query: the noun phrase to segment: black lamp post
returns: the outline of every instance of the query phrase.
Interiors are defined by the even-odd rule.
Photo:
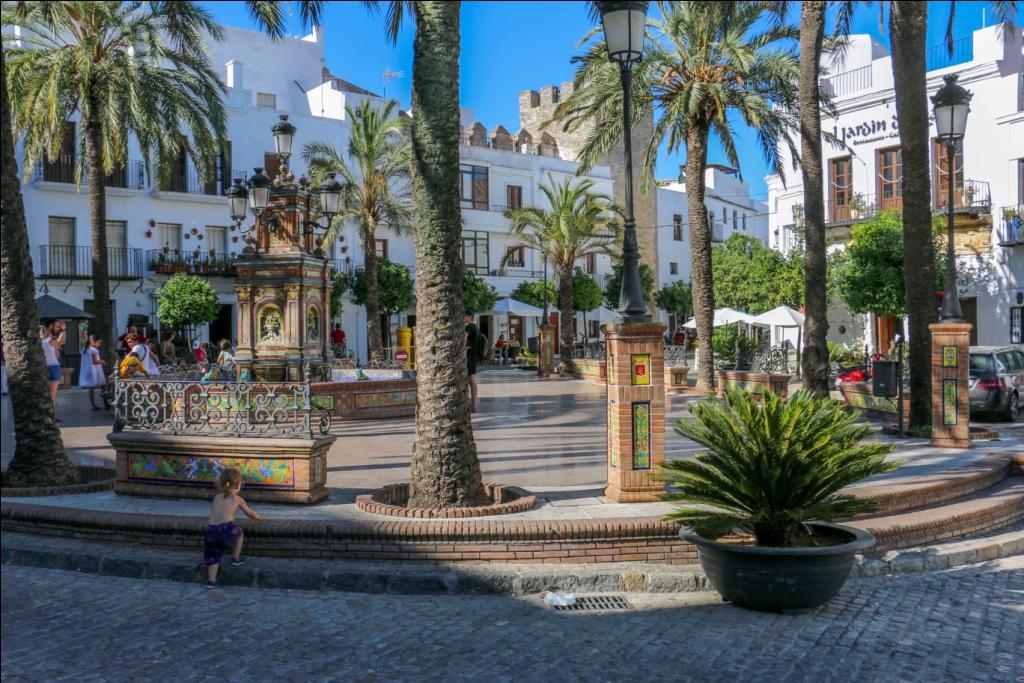
[[[625,211],[623,247],[623,274],[618,315],[618,323],[650,323],[651,319],[645,304],[639,269],[640,254],[637,240],[635,219],[633,212],[633,193],[631,131],[632,127],[631,106],[632,67],[642,58],[645,31],[646,15],[649,1],[605,1],[596,3],[601,17],[609,58],[618,64],[623,91],[624,146],[626,166],[625,181]]]
[[[944,77],[945,83],[930,100],[932,100],[938,138],[945,143],[947,152],[947,183],[948,187],[947,208],[947,245],[943,300],[940,319],[945,322],[964,322],[958,293],[954,241],[954,217],[955,159],[957,146],[961,143],[964,136],[972,93],[968,91],[957,83],[958,74],[951,74]]]

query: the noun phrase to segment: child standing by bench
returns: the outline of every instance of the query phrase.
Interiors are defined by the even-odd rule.
[[[227,468],[220,475],[218,483],[218,492],[212,502],[211,510],[204,536],[204,563],[208,571],[207,589],[212,589],[217,587],[216,579],[222,557],[226,549],[231,548],[232,554],[232,566],[240,566],[245,560],[241,554],[244,537],[242,530],[235,522],[235,514],[239,508],[251,519],[261,520],[260,515],[247,506],[244,500],[238,495],[242,487],[242,480],[240,470],[236,468]]]

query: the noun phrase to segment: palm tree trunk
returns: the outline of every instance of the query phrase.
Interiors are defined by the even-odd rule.
[[[102,336],[102,357],[107,360],[107,367],[113,367],[117,360],[114,338],[110,294],[107,239],[105,224],[106,216],[105,187],[100,151],[102,147],[102,132],[100,122],[83,116],[82,124],[85,129],[85,148],[89,187],[89,195],[92,249],[92,277],[94,308],[91,331]],[[97,111],[97,107],[90,107],[90,111]]]
[[[460,115],[459,102],[460,2],[420,1],[415,6],[417,24],[414,41],[412,110],[413,194],[417,275],[416,280],[417,405],[416,435],[411,464],[410,506],[451,507],[486,504],[471,422],[463,314],[463,261],[461,253],[461,211],[459,201],[459,155]]]
[[[560,336],[560,357],[559,374],[564,376],[572,373],[572,356],[574,340],[574,322],[575,318],[572,303],[572,262],[568,266],[559,267],[559,308],[561,321]]]
[[[801,169],[803,184],[805,232],[805,291],[806,315],[804,327],[803,386],[812,392],[816,398],[826,398],[830,395],[827,343],[826,251],[820,111],[819,72],[823,40],[826,4],[823,0],[812,0],[803,3],[801,12],[799,101],[801,134]]]
[[[67,459],[46,378],[46,366],[38,334],[33,271],[18,170],[16,162],[6,81],[6,65],[0,50],[0,60],[3,64],[0,80],[0,125],[2,132],[2,178],[0,182],[0,313],[0,329],[3,335],[5,360],[8,372],[15,437],[15,450],[4,482],[5,486],[43,486],[62,485],[78,481],[78,469]]]
[[[375,249],[375,245],[371,230],[364,246],[364,279],[366,286],[365,306],[367,317],[367,333],[368,355],[371,360],[381,359],[383,354],[382,332],[380,308],[380,297],[378,277],[378,262]]]
[[[902,154],[903,182],[903,231],[904,281],[909,322],[910,427],[919,428],[931,425],[931,336],[928,325],[937,321],[936,300],[936,282],[932,225],[929,162],[929,116],[926,81],[926,52],[927,2],[916,0],[891,2],[890,13],[896,110]]]
[[[700,348],[696,388],[700,392],[711,392],[714,388],[714,366],[712,340],[714,305],[712,273],[711,234],[705,202],[705,179],[708,133],[707,129],[692,128],[687,136],[686,183],[688,202],[688,219],[690,227],[691,269],[691,283],[694,314]]]

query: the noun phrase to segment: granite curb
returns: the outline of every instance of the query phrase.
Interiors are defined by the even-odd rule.
[[[617,592],[676,593],[712,590],[699,565],[662,565],[642,563],[620,563],[597,565],[518,565],[468,564],[423,566],[419,563],[302,560],[259,557],[240,567],[222,566],[220,584],[228,586],[383,594],[472,594],[524,595],[549,590],[565,592],[604,593]],[[122,546],[86,540],[43,537],[29,534],[5,533],[0,544],[1,563],[143,579],[158,579],[201,585],[206,573],[199,563],[201,554],[198,546],[195,552]],[[946,569],[1024,553],[1024,526],[1010,531],[967,540],[858,557],[850,578],[866,578]]]

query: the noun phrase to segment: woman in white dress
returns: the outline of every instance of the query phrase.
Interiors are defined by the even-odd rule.
[[[155,356],[152,352],[151,348],[146,344],[142,343],[138,343],[132,349],[133,352],[137,352],[137,355],[142,362],[145,369],[149,377],[155,377],[160,375],[159,366]]]
[[[79,386],[89,390],[89,399],[93,410],[100,410],[104,408],[96,405],[95,398],[96,389],[102,387],[107,383],[104,368],[104,362],[100,355],[101,337],[97,334],[92,334],[82,355],[79,376]],[[104,396],[104,404],[106,400]]]

